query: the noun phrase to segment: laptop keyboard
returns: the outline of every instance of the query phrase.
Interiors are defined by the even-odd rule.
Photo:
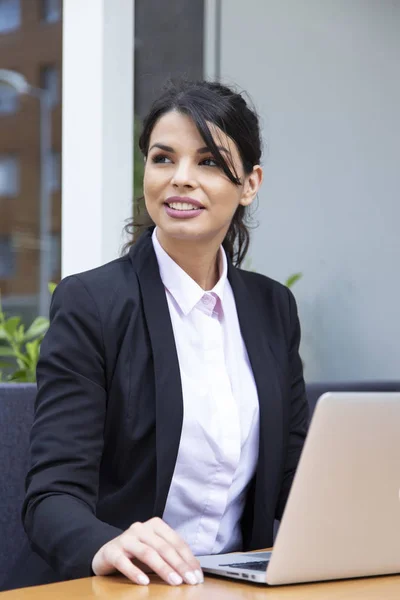
[[[267,567],[269,560],[264,560],[262,561],[258,561],[246,562],[227,564],[222,564],[218,566],[221,566],[242,569],[249,569],[259,571],[265,571]]]

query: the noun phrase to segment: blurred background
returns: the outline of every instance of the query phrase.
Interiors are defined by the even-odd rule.
[[[61,207],[62,189],[61,166],[62,136],[62,28],[63,11],[62,0],[0,0],[0,285],[3,307],[9,312],[17,312],[27,320],[34,318],[40,311],[40,260],[47,262],[47,273],[51,281],[58,281],[61,276]],[[200,0],[136,0],[135,5],[134,33],[135,73],[134,86],[136,121],[135,135],[139,135],[141,121],[168,76],[186,75],[196,78],[203,78],[203,40],[204,2]],[[30,86],[47,91],[51,138],[46,159],[47,167],[44,172],[45,181],[41,181],[41,126],[40,101],[30,92],[21,94],[8,80],[2,70],[13,70],[23,75]],[[48,247],[43,247],[40,207],[42,186],[47,187],[49,198]],[[143,164],[141,157],[136,155],[135,197],[140,195]],[[176,35],[177,21],[181,29],[178,42]],[[43,294],[48,295],[47,285],[45,281]],[[90,44],[90,29],[86,37]]]
[[[254,215],[255,227],[247,266],[284,282],[295,271],[303,275],[293,288],[298,303],[303,333],[302,352],[307,380],[400,379],[400,235],[400,0],[125,0],[0,0],[0,286],[2,307],[8,315],[18,314],[27,324],[38,315],[47,316],[49,297],[47,283],[119,256],[122,227],[141,191],[142,159],[135,146],[143,117],[165,81],[172,76],[215,79],[247,90],[261,117],[265,146],[264,158],[265,180]]]
[[[62,12],[61,1],[0,0],[0,290],[4,309],[21,314],[26,319],[33,318],[39,309],[40,260],[45,251],[51,280],[59,280],[61,273],[60,263],[61,257],[61,111],[62,59]],[[2,70],[13,70],[23,75],[28,83],[36,89],[47,90],[49,101],[48,111],[51,128],[51,141],[47,150],[47,184],[51,198],[49,224],[49,246],[41,252],[40,227],[41,171],[41,154],[40,150],[41,122],[40,99],[35,93],[20,93],[17,88],[8,84],[7,74]]]

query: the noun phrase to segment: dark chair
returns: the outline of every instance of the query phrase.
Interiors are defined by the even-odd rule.
[[[339,392],[344,391],[349,392],[353,391],[358,392],[400,392],[400,381],[394,381],[362,381],[356,382],[352,381],[346,382],[315,382],[307,384],[307,396],[310,409],[310,417],[311,417],[320,396],[326,392]]]
[[[0,384],[0,589],[15,561],[19,555],[27,539],[21,523],[21,511],[24,495],[24,482],[29,460],[28,453],[30,428],[33,420],[36,385],[30,384]],[[400,391],[400,381],[396,382],[381,381],[383,382],[311,383],[307,385],[307,391],[311,415],[314,409],[318,399],[324,392],[331,391]]]
[[[36,393],[36,384],[0,384],[0,590],[8,573],[17,559],[27,539],[21,521],[21,509],[24,496],[24,480],[28,465],[28,457],[29,435],[34,413],[34,401]]]

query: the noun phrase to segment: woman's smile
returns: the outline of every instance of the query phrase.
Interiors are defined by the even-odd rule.
[[[194,218],[200,215],[203,210],[204,210],[204,206],[198,201],[188,197],[182,197],[176,196],[168,198],[165,204],[165,208],[168,215],[172,218],[177,218],[181,219]]]

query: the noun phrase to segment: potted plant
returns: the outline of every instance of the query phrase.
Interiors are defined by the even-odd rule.
[[[0,297],[0,383],[36,383],[36,368],[39,356],[41,342],[49,326],[49,320],[44,317],[37,317],[27,329],[18,316],[12,316],[7,318],[3,311]],[[52,283],[48,285],[50,293],[54,291],[56,284]],[[7,375],[3,374],[3,369],[7,370]]]

